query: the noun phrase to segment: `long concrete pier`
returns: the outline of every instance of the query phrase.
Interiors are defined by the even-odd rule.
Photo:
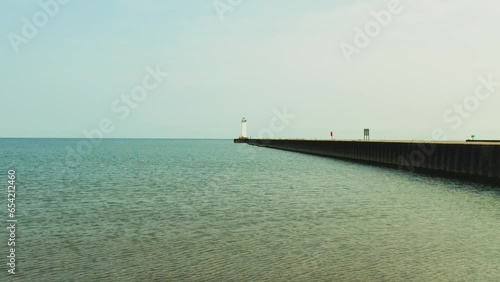
[[[420,141],[341,141],[319,140],[285,139],[235,139],[234,143],[245,143],[252,145],[335,158],[345,159],[362,162],[394,167],[411,171],[421,171],[444,175],[483,180],[496,184],[500,184],[500,143],[496,142],[442,142]]]

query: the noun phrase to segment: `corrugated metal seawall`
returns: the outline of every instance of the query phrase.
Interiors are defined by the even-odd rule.
[[[235,143],[245,143],[252,145],[330,157],[347,159],[395,167],[411,171],[423,171],[460,176],[468,178],[478,178],[491,181],[495,183],[500,183],[500,143],[476,142],[471,143],[463,142],[447,142],[379,141],[333,141],[278,139],[247,139],[243,140],[235,139]]]

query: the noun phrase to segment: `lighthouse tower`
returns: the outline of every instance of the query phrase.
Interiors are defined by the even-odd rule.
[[[241,120],[242,124],[242,132],[240,138],[241,139],[248,139],[247,130],[247,121],[243,116],[242,122]]]

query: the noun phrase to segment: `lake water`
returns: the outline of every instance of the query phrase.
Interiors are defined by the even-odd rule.
[[[0,165],[4,187],[0,202],[4,209],[0,235],[2,263],[0,281],[443,281],[500,281],[500,188],[472,182],[426,176],[393,169],[233,143],[229,140],[142,140],[112,139],[86,148],[79,139],[0,139]],[[15,169],[17,177],[16,210],[16,275],[7,275],[7,169]]]

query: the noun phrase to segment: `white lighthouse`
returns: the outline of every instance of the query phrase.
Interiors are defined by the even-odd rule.
[[[242,122],[241,120],[242,124],[242,132],[240,138],[241,139],[248,139],[247,130],[247,122],[246,118],[243,117]]]

